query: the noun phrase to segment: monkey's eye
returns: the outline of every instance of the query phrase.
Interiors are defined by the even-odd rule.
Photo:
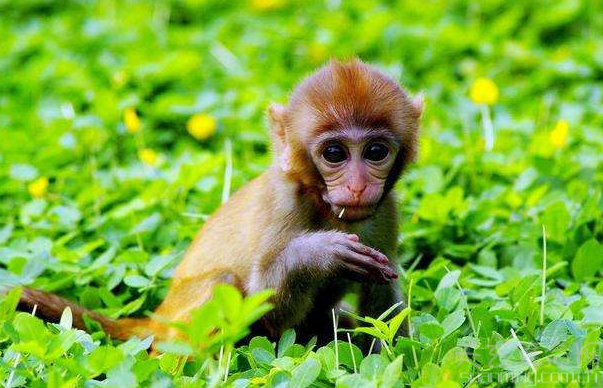
[[[385,145],[381,143],[371,143],[365,148],[364,153],[364,158],[368,160],[373,162],[377,162],[381,161],[385,159],[389,153],[389,148]]]
[[[323,150],[322,155],[325,160],[330,163],[334,163],[334,164],[342,162],[347,159],[347,155],[345,151],[341,145],[333,144],[328,146]]]

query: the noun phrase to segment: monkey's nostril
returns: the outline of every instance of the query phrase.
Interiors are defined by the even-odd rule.
[[[348,185],[346,185],[346,188],[351,192],[358,195],[363,193],[367,186],[368,185],[365,185],[361,188],[356,189]]]
[[[366,189],[367,185],[365,185],[361,188],[356,189],[348,185],[346,185],[346,187],[355,199],[360,199],[360,197]]]

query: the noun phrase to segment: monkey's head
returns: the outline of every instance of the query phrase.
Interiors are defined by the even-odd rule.
[[[340,216],[345,221],[357,221],[370,217],[399,177],[405,166],[415,158],[417,132],[422,109],[422,96],[412,99],[397,83],[380,71],[358,60],[344,63],[332,61],[302,82],[294,91],[287,106],[272,104],[269,110],[277,162],[282,170],[305,187],[320,193],[320,198],[335,216]]]

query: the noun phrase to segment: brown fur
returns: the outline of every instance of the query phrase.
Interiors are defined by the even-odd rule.
[[[417,130],[421,107],[420,100],[411,100],[401,88],[380,72],[356,59],[347,63],[333,61],[308,78],[295,90],[287,107],[274,105],[269,109],[276,161],[267,171],[241,189],[207,221],[196,237],[176,270],[166,298],[153,314],[167,321],[187,320],[191,311],[210,299],[214,285],[225,281],[234,284],[245,294],[257,291],[267,286],[284,284],[280,273],[268,269],[296,236],[313,231],[335,230],[358,234],[360,241],[394,258],[397,246],[396,198],[389,191],[384,193],[381,205],[369,220],[346,224],[332,215],[321,199],[322,181],[308,154],[307,142],[318,133],[351,125],[384,127],[393,132],[398,139],[401,148],[389,178],[393,184],[404,167],[415,155]],[[316,334],[328,326],[327,313],[350,286],[349,282],[336,278],[324,280],[310,289],[303,289],[304,274],[297,284],[288,283],[287,291],[281,291],[273,298],[275,303],[284,306],[291,302],[290,308],[277,309],[260,323],[257,332],[275,336],[288,327],[295,327],[308,335]],[[57,296],[39,291],[25,289],[21,303],[30,307],[36,304],[41,316],[57,320],[67,305],[73,310],[74,326],[83,328],[82,314],[86,314],[100,322],[107,333],[114,338],[124,339],[132,335],[154,334],[156,339],[170,339],[178,333],[153,319],[126,319],[112,320],[86,310]],[[372,301],[383,311],[392,300],[389,296],[381,301]]]

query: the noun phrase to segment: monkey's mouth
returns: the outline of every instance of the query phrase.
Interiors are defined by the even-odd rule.
[[[360,221],[368,218],[374,213],[375,209],[375,205],[357,206],[352,206],[336,205],[332,205],[332,209],[335,214],[337,218],[346,221]]]

